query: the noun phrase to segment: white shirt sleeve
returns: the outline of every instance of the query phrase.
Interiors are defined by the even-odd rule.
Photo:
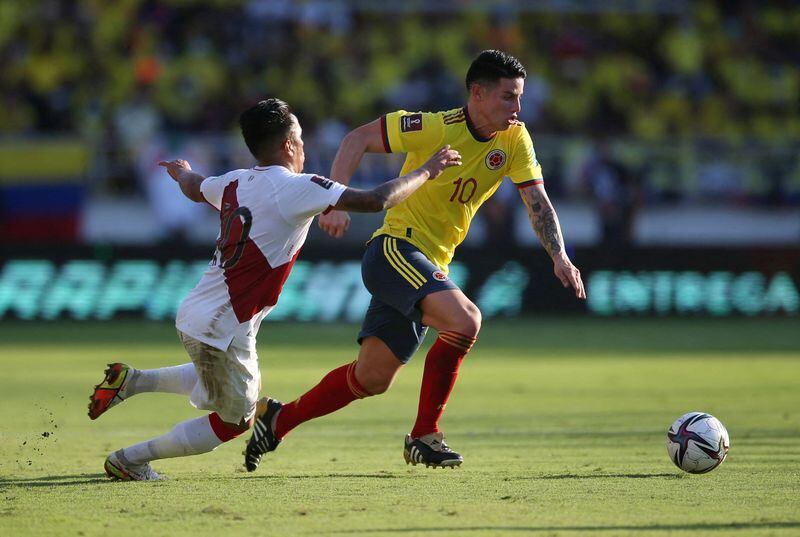
[[[345,185],[321,176],[310,174],[298,174],[291,179],[279,193],[278,207],[285,219],[293,221],[300,221],[314,216],[334,206],[346,189]]]
[[[241,170],[235,170],[219,176],[214,176],[208,177],[201,183],[200,188],[202,194],[207,202],[219,210],[221,209],[221,203],[225,188],[229,184],[236,178]]]

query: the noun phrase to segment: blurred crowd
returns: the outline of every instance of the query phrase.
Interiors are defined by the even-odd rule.
[[[238,112],[265,96],[278,95],[292,103],[310,140],[310,166],[323,172],[343,135],[353,127],[394,109],[447,109],[464,103],[463,75],[473,56],[484,48],[501,48],[519,57],[528,68],[522,114],[536,140],[579,136],[589,140],[573,173],[573,184],[556,193],[607,198],[620,189],[630,189],[629,199],[642,199],[654,183],[651,151],[632,152],[606,140],[630,140],[675,148],[685,139],[696,140],[692,155],[707,154],[709,166],[697,168],[695,193],[706,188],[750,201],[795,204],[800,196],[800,162],[796,152],[800,131],[800,6],[795,2],[701,0],[692,2],[618,2],[631,10],[594,9],[603,2],[572,2],[570,11],[519,8],[537,3],[468,3],[472,9],[458,9],[460,2],[438,2],[439,9],[416,11],[389,7],[387,2],[358,2],[267,0],[76,0],[0,1],[0,136],[75,133],[99,148],[104,189],[114,192],[143,186],[152,154],[169,154],[182,145],[162,133],[235,132]],[[741,162],[726,157],[718,163],[719,147],[757,154],[755,181]],[[212,171],[230,164],[230,156],[213,150],[205,156]],[[674,187],[650,190],[650,198],[689,195]],[[547,173],[557,176],[569,166],[553,166],[542,153]],[[558,153],[569,159],[569,151],[554,142]],[[598,185],[592,177],[606,177]]]

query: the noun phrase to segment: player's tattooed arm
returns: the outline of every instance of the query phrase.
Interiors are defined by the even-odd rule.
[[[436,178],[444,169],[461,164],[461,158],[459,153],[446,145],[436,153],[424,164],[419,168],[405,175],[386,182],[371,190],[364,190],[349,188],[343,193],[336,204],[334,209],[360,212],[379,212],[392,207],[406,199],[418,188],[428,180]]]
[[[182,159],[175,159],[177,160],[159,162],[159,166],[165,167],[168,173],[179,185],[184,195],[191,200],[197,202],[203,202],[204,198],[200,189],[200,185],[205,178],[201,175],[194,172],[188,162]]]
[[[564,241],[557,216],[542,184],[540,184],[521,189],[520,194],[526,206],[532,226],[541,243],[549,255],[553,257],[564,251]]]
[[[543,246],[554,262],[554,273],[564,287],[573,287],[578,298],[585,299],[586,295],[580,272],[571,262],[565,251],[564,241],[557,215],[553,206],[547,195],[543,184],[537,184],[520,190],[520,194],[525,205],[534,230]]]

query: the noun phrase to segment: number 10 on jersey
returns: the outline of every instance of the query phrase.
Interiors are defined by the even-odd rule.
[[[455,189],[449,200],[452,202],[457,201],[463,204],[465,204],[471,200],[475,193],[477,188],[477,181],[473,178],[464,179],[460,177],[453,182]]]

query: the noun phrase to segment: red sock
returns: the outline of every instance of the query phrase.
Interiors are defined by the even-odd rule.
[[[222,421],[218,413],[215,412],[208,415],[211,428],[217,437],[223,442],[227,442],[241,435],[242,431],[238,428],[235,428]]]
[[[302,423],[312,419],[326,415],[346,406],[351,402],[371,395],[359,384],[355,376],[355,362],[351,362],[331,371],[313,388],[294,401],[284,405],[278,415],[275,427],[275,434],[278,439],[282,439],[287,433]]]
[[[475,342],[476,338],[463,335],[456,332],[442,331],[426,357],[419,402],[417,419],[411,433],[412,438],[417,438],[433,432],[438,432],[438,422],[442,415],[457,378],[460,365],[464,357]]]

